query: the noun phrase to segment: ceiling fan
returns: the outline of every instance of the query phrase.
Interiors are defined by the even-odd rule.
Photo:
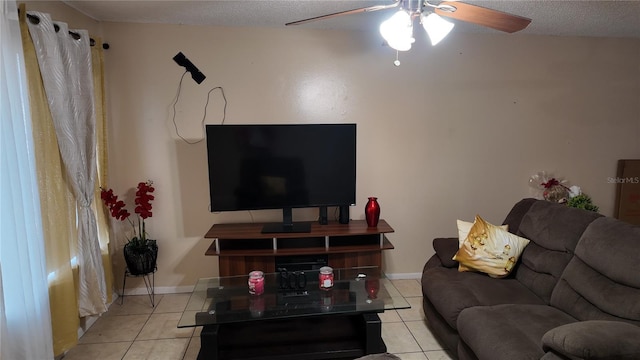
[[[427,0],[395,0],[391,4],[371,6],[328,14],[291,22],[285,24],[286,26],[303,24],[314,21],[327,19],[339,16],[398,8],[400,9],[390,18],[382,23],[380,27],[381,34],[388,44],[397,51],[406,51],[411,48],[411,44],[415,41],[413,37],[413,19],[418,18],[428,34],[433,46],[441,40],[452,30],[454,24],[444,19],[444,17],[472,23],[510,33],[519,31],[527,27],[531,21],[531,19],[491,9],[456,1],[443,1],[436,3],[432,3]]]

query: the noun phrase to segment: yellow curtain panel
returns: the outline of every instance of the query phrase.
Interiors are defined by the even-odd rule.
[[[107,124],[106,118],[104,90],[104,66],[102,42],[101,38],[95,38],[95,44],[91,49],[92,57],[92,61],[96,119],[97,143],[97,169],[96,188],[94,194],[94,200],[92,204],[95,210],[103,264],[107,291],[107,303],[113,302],[113,290],[114,286],[112,264],[110,253],[109,216],[100,196],[100,187],[106,187],[108,163]]]

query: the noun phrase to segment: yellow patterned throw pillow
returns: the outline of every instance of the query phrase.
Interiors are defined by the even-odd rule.
[[[452,258],[460,263],[459,271],[476,271],[486,273],[492,277],[505,277],[510,273],[524,249],[529,242],[529,240],[510,233],[501,227],[490,224],[477,215],[473,224],[458,251]]]
[[[458,219],[457,221],[459,248],[461,248],[469,233],[474,223],[461,220]],[[469,268],[468,268],[461,263],[460,262],[458,267],[459,271],[475,271]],[[501,225],[500,228],[508,232],[508,225]]]

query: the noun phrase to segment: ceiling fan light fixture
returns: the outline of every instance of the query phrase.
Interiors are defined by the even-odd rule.
[[[434,13],[430,13],[426,16],[423,12],[420,16],[422,24],[430,39],[433,47],[437,44],[448,35],[453,28],[454,24],[444,19],[438,15]]]
[[[400,51],[407,51],[411,49],[412,43],[416,41],[413,37],[413,28],[411,16],[404,10],[400,10],[391,17],[380,25],[380,32],[382,36],[393,49]]]

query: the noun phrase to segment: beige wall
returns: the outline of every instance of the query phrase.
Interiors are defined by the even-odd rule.
[[[386,272],[394,274],[418,274],[432,252],[431,239],[438,236],[456,236],[455,219],[471,220],[477,212],[492,222],[501,222],[513,204],[529,194],[528,178],[539,170],[553,171],[583,188],[607,216],[613,213],[615,186],[606,181],[616,173],[616,160],[640,157],[640,40],[489,35],[453,34],[437,47],[431,47],[421,35],[412,51],[400,54],[401,67],[394,67],[395,52],[382,45],[376,32],[337,32],[296,28],[268,29],[103,23],[104,38],[112,46],[106,53],[107,92],[110,123],[110,185],[119,194],[132,189],[139,180],[152,179],[157,187],[154,215],[148,222],[148,231],[159,240],[160,251],[156,284],[161,291],[191,287],[198,277],[217,275],[217,258],[203,256],[210,242],[202,237],[213,223],[251,221],[248,212],[211,214],[208,209],[208,187],[205,142],[189,145],[179,139],[172,123],[172,105],[183,70],[171,58],[181,50],[208,78],[200,85],[185,77],[175,119],[181,134],[192,142],[203,138],[201,123],[208,90],[222,85],[228,100],[226,123],[317,123],[354,122],[358,124],[357,206],[351,209],[352,218],[361,219],[367,196],[379,196],[383,216],[397,231],[389,236],[396,248],[385,255]],[[219,92],[213,92],[205,123],[221,123],[222,101]],[[279,211],[253,211],[255,221],[280,219]],[[313,219],[318,213],[314,209],[294,211],[294,220]],[[122,275],[121,264],[117,265],[116,279]]]
[[[207,92],[215,86],[223,86],[229,102],[226,123],[295,123],[358,122],[358,205],[352,209],[352,218],[362,218],[367,196],[379,196],[383,216],[397,231],[389,237],[397,248],[385,254],[386,272],[396,274],[419,273],[425,260],[432,254],[431,239],[437,236],[455,236],[455,218],[470,219],[477,213],[496,223],[502,220],[514,202],[529,195],[528,178],[538,170],[552,171],[583,187],[605,214],[612,215],[615,186],[606,181],[615,174],[616,159],[640,157],[640,40],[454,34],[436,47],[427,46],[420,32],[414,50],[400,54],[401,67],[391,65],[396,53],[382,45],[377,33],[330,32],[300,28],[263,29],[100,23],[57,1],[27,1],[27,9],[50,13],[54,19],[67,22],[71,28],[84,28],[113,45],[106,53],[108,110],[110,121],[110,184],[119,194],[129,191],[138,181],[153,178],[157,188],[154,217],[148,221],[149,230],[161,246],[156,284],[161,290],[186,289],[199,277],[217,275],[217,259],[203,255],[210,242],[201,237],[213,223],[278,220],[281,212],[271,211],[212,214],[208,211],[205,143],[189,145],[179,139],[172,123],[172,105],[182,71],[171,58],[181,50],[208,76],[200,86],[186,76],[176,114],[178,129],[190,142],[202,138],[201,123]],[[218,92],[213,92],[205,123],[220,123],[223,103]],[[294,210],[295,220],[315,219],[316,209]],[[116,279],[122,278],[122,263],[116,259]]]

